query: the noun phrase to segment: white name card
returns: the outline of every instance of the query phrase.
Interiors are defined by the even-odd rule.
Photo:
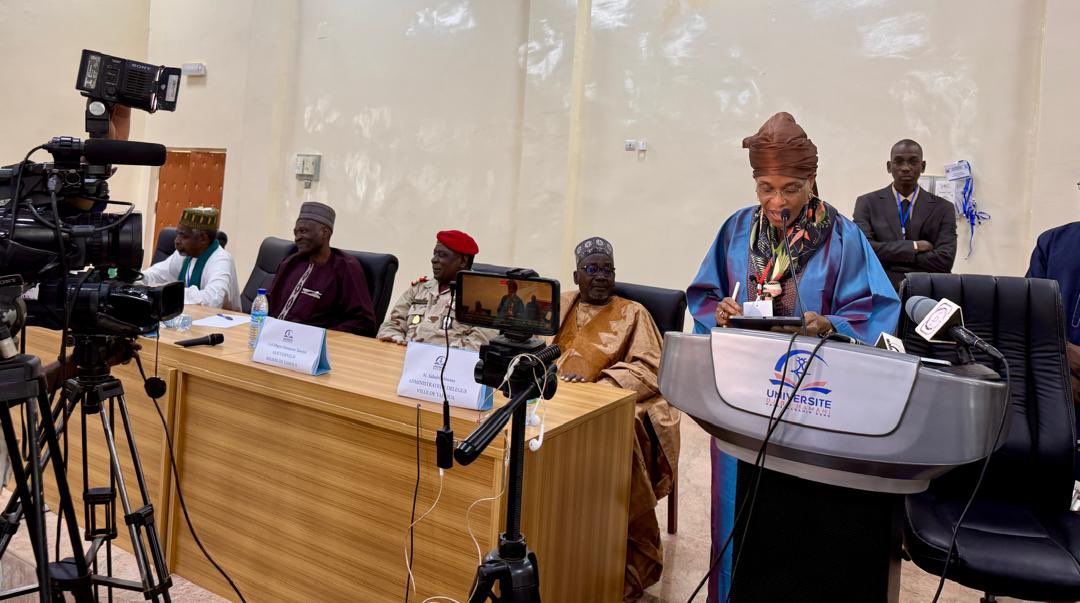
[[[330,366],[326,348],[326,331],[322,328],[285,321],[268,317],[263,322],[252,358],[256,362],[280,367],[310,375],[320,375],[330,371]]]
[[[397,390],[398,395],[410,398],[440,403],[444,400],[440,376],[445,365],[444,379],[447,399],[451,405],[476,410],[486,410],[491,408],[492,398],[488,389],[477,383],[474,378],[474,369],[479,359],[479,352],[450,347],[448,358],[445,346],[414,342],[408,342],[403,369]]]

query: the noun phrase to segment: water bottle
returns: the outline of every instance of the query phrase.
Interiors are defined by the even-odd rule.
[[[255,348],[258,337],[264,321],[268,313],[268,302],[265,289],[259,288],[255,299],[251,308],[251,320],[249,330],[249,340],[248,344],[250,348]]]
[[[161,323],[164,327],[174,329],[180,332],[183,332],[189,330],[192,324],[192,317],[186,314],[181,314],[172,319],[164,321]]]

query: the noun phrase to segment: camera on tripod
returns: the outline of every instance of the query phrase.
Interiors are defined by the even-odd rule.
[[[140,165],[163,165],[166,148],[157,144],[103,139],[116,102],[150,111],[175,109],[179,80],[178,68],[157,67],[84,50],[79,71],[78,88],[87,99],[86,124],[92,138],[57,137],[33,150],[44,149],[52,155],[52,162],[38,163],[27,161],[0,169],[0,276],[0,322],[14,334],[25,324],[59,330],[74,323],[76,334],[132,337],[154,331],[159,322],[180,314],[183,307],[183,291],[180,282],[153,288],[134,283],[143,260],[142,218],[131,203],[110,200],[107,180],[114,172],[113,164]],[[128,207],[121,213],[105,212],[108,204]]]
[[[122,383],[109,372],[120,352],[123,360],[135,356],[130,342],[182,311],[184,298],[181,282],[153,288],[136,283],[143,259],[142,221],[133,204],[110,200],[107,180],[114,172],[113,164],[162,165],[166,157],[163,145],[105,139],[116,102],[149,111],[175,108],[179,69],[150,66],[84,50],[77,86],[86,98],[86,128],[92,138],[57,137],[30,150],[22,162],[0,169],[0,393],[0,425],[14,476],[15,492],[0,515],[0,557],[25,517],[37,567],[37,584],[5,593],[5,597],[37,592],[41,601],[62,600],[66,591],[77,601],[94,601],[103,585],[112,601],[114,588],[141,592],[145,600],[167,600],[171,579],[158,536],[152,505],[133,436]],[[71,332],[74,345],[70,363],[78,372],[66,381],[55,407],[51,402],[52,391],[40,358],[18,353],[10,338],[27,324]],[[80,536],[67,474],[66,441],[69,419],[76,415],[81,425],[84,530]],[[59,501],[56,505],[58,533],[65,526],[72,556],[61,559],[59,542],[55,561],[50,562],[42,474],[50,463]],[[100,419],[109,459],[108,485],[91,487],[88,468],[87,424],[95,415]],[[112,542],[119,535],[118,502],[139,569],[139,582],[112,577]],[[115,441],[115,417],[119,415],[139,493],[137,501],[129,497]],[[26,427],[20,443],[10,409],[20,406],[26,410]],[[39,164],[28,159],[37,150],[49,151],[53,161]],[[107,559],[106,574],[99,574],[98,551],[104,548]],[[126,206],[126,212],[107,213],[108,205]],[[65,358],[68,341],[61,341],[61,359]]]

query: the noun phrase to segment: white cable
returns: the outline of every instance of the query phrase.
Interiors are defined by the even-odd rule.
[[[411,562],[409,557],[408,540],[409,531],[411,530],[435,509],[441,497],[444,483],[444,479],[445,469],[439,468],[439,487],[435,499],[427,511],[409,525],[406,532],[404,547],[404,555],[410,584],[415,595],[416,591],[416,582],[411,567]]]

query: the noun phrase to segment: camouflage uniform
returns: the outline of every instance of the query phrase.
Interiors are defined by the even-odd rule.
[[[416,281],[403,293],[378,331],[377,338],[402,344],[411,341],[441,345],[446,343],[442,322],[447,315],[450,298],[449,290],[440,294],[438,282],[423,277]],[[498,333],[491,330],[460,324],[453,318],[451,309],[451,325],[449,331],[450,343],[452,347],[473,350],[477,350]]]

